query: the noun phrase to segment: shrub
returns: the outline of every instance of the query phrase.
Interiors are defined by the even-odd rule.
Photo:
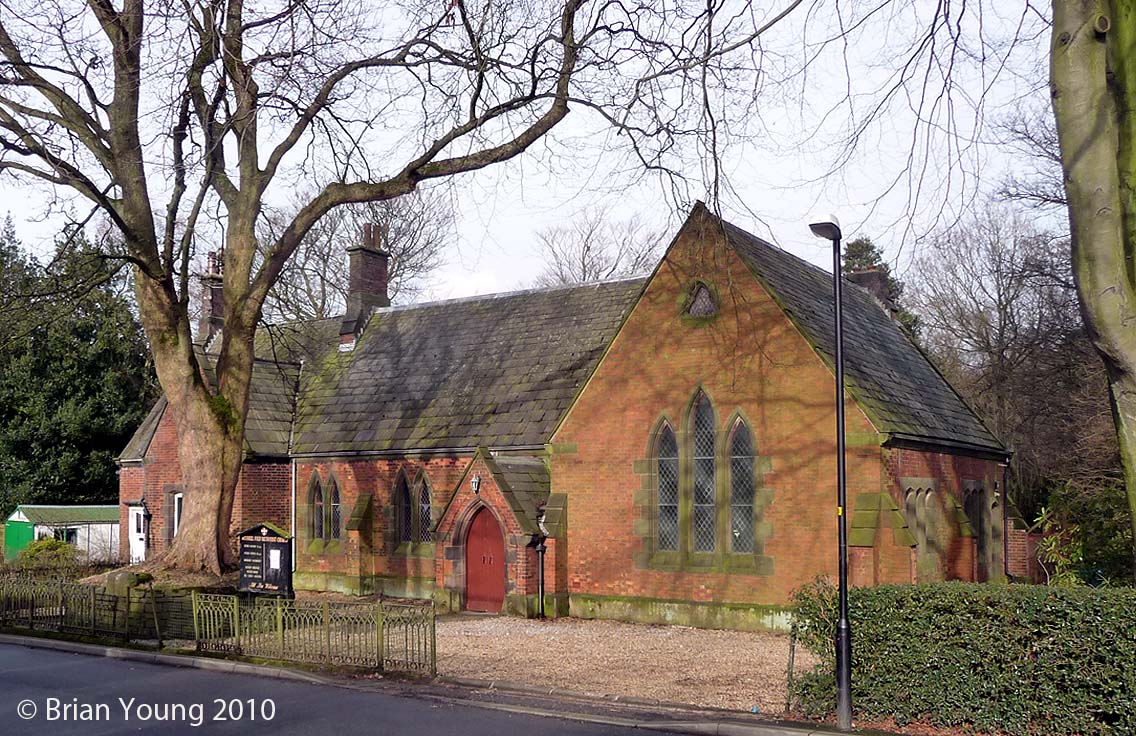
[[[912,721],[1018,734],[1077,734],[1136,733],[1136,590],[950,583],[854,588],[850,593],[850,615],[853,637],[853,704],[860,717],[893,718],[900,724]],[[816,717],[835,711],[833,646],[836,618],[836,588],[820,580],[795,592],[795,602],[802,643],[821,658],[821,664],[794,683],[794,695],[802,712]]]
[[[75,546],[59,540],[49,538],[33,541],[18,554],[13,567],[22,570],[65,573],[76,570],[79,566],[78,551]]]

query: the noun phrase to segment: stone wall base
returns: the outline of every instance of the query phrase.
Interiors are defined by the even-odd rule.
[[[333,572],[303,571],[297,570],[293,575],[293,585],[296,590],[336,592],[351,595],[371,595],[380,594],[387,597],[417,599],[429,599],[434,597],[434,582],[432,578],[408,578],[389,576],[367,575],[355,575]]]
[[[643,623],[685,625],[699,628],[753,631],[790,631],[792,619],[789,607],[732,603],[701,603],[660,599],[572,594],[569,599],[569,614],[576,618],[621,620]]]

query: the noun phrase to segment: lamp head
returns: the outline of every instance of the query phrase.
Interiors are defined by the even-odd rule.
[[[834,242],[841,239],[841,231],[838,219],[834,216],[830,216],[829,220],[810,224],[809,226],[813,234],[818,237]]]

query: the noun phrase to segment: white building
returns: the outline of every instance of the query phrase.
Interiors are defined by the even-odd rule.
[[[115,505],[20,505],[8,518],[5,524],[4,545],[4,559],[11,561],[33,541],[43,539],[59,539],[75,546],[79,552],[80,559],[91,562],[114,562],[119,558],[119,507]]]

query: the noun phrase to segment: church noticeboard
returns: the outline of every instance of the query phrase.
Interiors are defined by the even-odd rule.
[[[250,528],[238,534],[239,546],[239,590],[245,592],[280,595],[292,595],[292,539],[287,533],[272,524],[264,523]]]

